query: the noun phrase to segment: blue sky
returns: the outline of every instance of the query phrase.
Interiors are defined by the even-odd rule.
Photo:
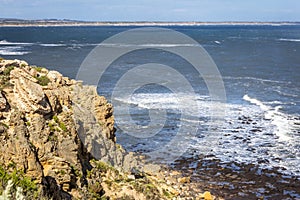
[[[44,19],[48,18],[99,21],[300,21],[300,0],[0,0],[0,18]]]

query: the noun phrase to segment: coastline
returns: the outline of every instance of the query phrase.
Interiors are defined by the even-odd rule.
[[[29,21],[25,20],[10,21],[4,20],[0,20],[0,27],[58,27],[81,26],[281,26],[300,25],[300,22],[229,22],[191,22],[87,22],[67,21],[47,21],[49,20],[42,21],[38,20],[34,21],[30,20]]]

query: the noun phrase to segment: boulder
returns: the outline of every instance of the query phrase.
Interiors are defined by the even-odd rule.
[[[46,97],[44,92],[42,88],[42,86],[23,77],[20,77],[13,82],[15,82],[13,91],[16,98],[12,100],[15,101],[17,106],[20,111],[27,112],[37,112],[46,114],[50,112],[51,112],[51,108]]]

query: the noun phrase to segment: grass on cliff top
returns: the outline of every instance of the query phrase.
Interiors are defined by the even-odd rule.
[[[4,69],[3,73],[5,76],[9,76],[11,71],[14,69],[14,66],[8,66]]]
[[[44,86],[48,85],[48,84],[50,81],[48,77],[44,76],[39,76],[41,77],[34,77],[36,78],[38,82],[36,82],[42,86]]]
[[[44,68],[42,67],[37,66],[33,66],[33,67],[36,71],[41,73]]]

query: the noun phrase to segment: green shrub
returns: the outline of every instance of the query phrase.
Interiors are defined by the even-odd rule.
[[[41,77],[34,77],[38,80],[38,84],[39,84],[43,86],[49,85],[48,84],[50,81],[48,77],[44,76],[39,76]]]
[[[20,171],[21,170],[14,169],[12,173],[8,173],[1,165],[0,168],[0,179],[2,182],[2,187],[10,180],[12,180],[15,186],[21,187],[25,193],[35,193],[39,190],[38,189],[37,185],[33,182],[31,178],[25,176],[24,172]]]
[[[11,71],[14,69],[14,66],[8,66],[4,69],[3,73],[5,76],[9,76]]]
[[[49,122],[48,125],[50,129],[50,131],[55,132],[56,129],[55,128],[54,124],[53,124]]]
[[[33,67],[36,71],[41,73],[44,68],[42,67],[35,66]]]
[[[63,122],[59,122],[59,126],[63,131],[67,132],[67,128],[65,124]]]
[[[59,121],[58,117],[55,115],[54,114],[53,119],[55,122],[56,123],[60,122]]]

